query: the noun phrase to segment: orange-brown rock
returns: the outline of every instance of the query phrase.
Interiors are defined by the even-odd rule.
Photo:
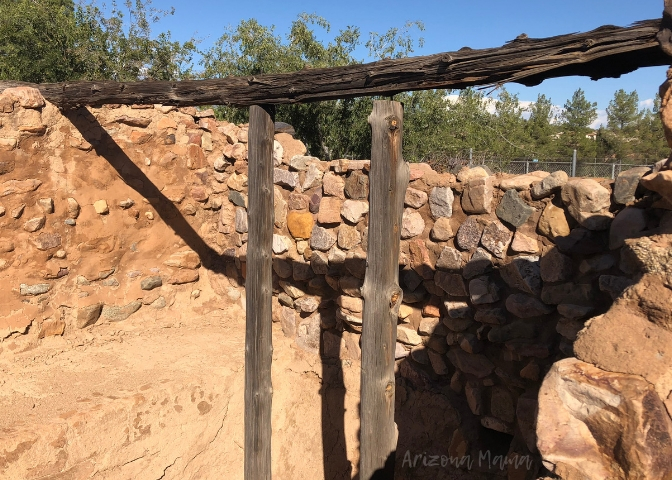
[[[314,223],[313,215],[309,212],[293,211],[289,211],[287,214],[287,227],[292,236],[296,239],[306,239],[310,238]]]

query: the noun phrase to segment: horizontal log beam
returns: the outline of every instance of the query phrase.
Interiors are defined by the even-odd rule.
[[[392,95],[399,92],[440,88],[459,89],[471,86],[486,86],[514,82],[529,86],[536,85],[549,78],[577,75],[598,79],[619,76],[642,67],[669,65],[672,60],[661,49],[656,37],[661,27],[661,19],[638,22],[629,27],[604,26],[589,32],[533,40],[522,35],[501,47],[477,50],[465,48],[454,52],[330,68],[306,69],[292,73],[169,82],[161,81],[119,82],[105,81],[97,82],[85,81],[34,85],[48,101],[62,108],[74,108],[85,105],[98,106],[105,104],[158,104],[182,106],[213,105],[251,106],[257,104],[288,104],[375,95]],[[0,82],[0,91],[7,87],[30,84],[16,82]]]

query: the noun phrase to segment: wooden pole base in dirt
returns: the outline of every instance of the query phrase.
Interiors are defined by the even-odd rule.
[[[274,217],[273,198],[273,172],[274,106],[251,106],[250,111],[249,136],[249,167],[248,248],[247,252],[246,299],[245,377],[244,452],[244,480],[271,480],[271,416],[272,394],[271,369],[272,355],[272,243]]]
[[[409,168],[402,158],[402,132],[403,108],[399,102],[378,100],[374,102],[373,110],[368,119],[372,129],[372,149],[371,158],[367,265],[362,294],[364,300],[362,341],[361,392],[361,431],[360,480],[385,480],[394,478],[394,458],[397,440],[397,431],[394,419],[395,386],[394,365],[398,313],[402,298],[402,291],[398,284],[399,270],[398,262],[404,197],[409,180]]]

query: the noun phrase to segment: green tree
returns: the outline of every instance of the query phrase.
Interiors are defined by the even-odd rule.
[[[194,39],[182,43],[172,40],[169,31],[153,37],[151,26],[164,16],[173,14],[174,10],[163,10],[152,8],[150,0],[126,0],[122,9],[113,0],[108,17],[94,4],[76,4],[71,0],[0,0],[0,80],[21,80],[37,83],[87,79],[138,80],[148,79],[163,80],[183,79],[191,75],[191,57],[196,51]]]
[[[607,116],[607,126],[610,130],[622,132],[632,131],[640,118],[639,105],[639,98],[636,91],[626,93],[622,88],[615,92],[614,97],[610,102],[606,110]]]
[[[597,151],[596,146],[596,142],[585,137],[590,131],[590,126],[597,118],[597,103],[588,101],[585,97],[583,90],[579,88],[574,93],[571,99],[566,102],[561,116],[563,132],[560,141],[561,146],[560,153],[567,156],[571,155],[571,150],[576,149],[580,158],[587,159],[594,159]]]
[[[529,107],[530,116],[526,123],[526,129],[539,159],[548,158],[552,157],[556,154],[554,146],[554,136],[557,132],[557,128],[553,127],[556,120],[556,116],[552,102],[552,100],[543,94],[539,94],[536,101]]]
[[[244,21],[234,28],[229,27],[210,50],[203,52],[203,77],[208,78],[221,78],[232,75],[256,75],[268,73],[286,73],[308,68],[332,67],[360,63],[353,55],[354,50],[361,45],[360,32],[358,28],[350,26],[340,32],[326,45],[316,38],[315,28],[321,29],[328,34],[331,26],[323,17],[303,13],[293,23],[285,39],[275,33],[275,28],[263,26],[253,19]],[[327,159],[343,157],[355,157],[366,158],[370,153],[370,129],[366,121],[372,105],[372,98],[356,98],[295,105],[279,105],[276,111],[276,119],[292,124],[311,154]],[[410,28],[422,25],[411,23],[400,29],[391,29],[383,35],[372,34],[366,45],[369,49],[382,55],[401,56],[411,54],[415,41],[410,35]],[[218,116],[237,123],[247,122],[248,110],[230,107],[216,107]]]

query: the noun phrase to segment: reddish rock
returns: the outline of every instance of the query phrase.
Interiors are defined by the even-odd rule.
[[[51,336],[58,336],[63,335],[66,326],[64,321],[60,319],[48,319],[43,322],[41,326],[38,334],[38,338],[40,339]]]
[[[286,221],[289,231],[295,239],[306,239],[310,238],[314,223],[313,215],[308,212],[291,211],[287,213]]]
[[[510,230],[498,221],[493,221],[484,228],[480,244],[498,258],[504,258],[513,235]]]
[[[462,195],[462,207],[465,212],[475,214],[486,213],[490,213],[492,209],[492,203],[494,190],[493,187],[493,177],[479,177],[469,181],[466,185]]]
[[[194,170],[204,168],[208,165],[205,155],[203,151],[200,146],[192,144],[187,145],[187,152],[186,165],[188,169]]]
[[[199,274],[198,270],[181,269],[171,273],[167,279],[166,283],[173,285],[191,283],[195,282],[199,280]]]
[[[318,217],[318,223],[323,224],[341,223],[341,210],[343,203],[338,197],[325,197],[321,199]]]

